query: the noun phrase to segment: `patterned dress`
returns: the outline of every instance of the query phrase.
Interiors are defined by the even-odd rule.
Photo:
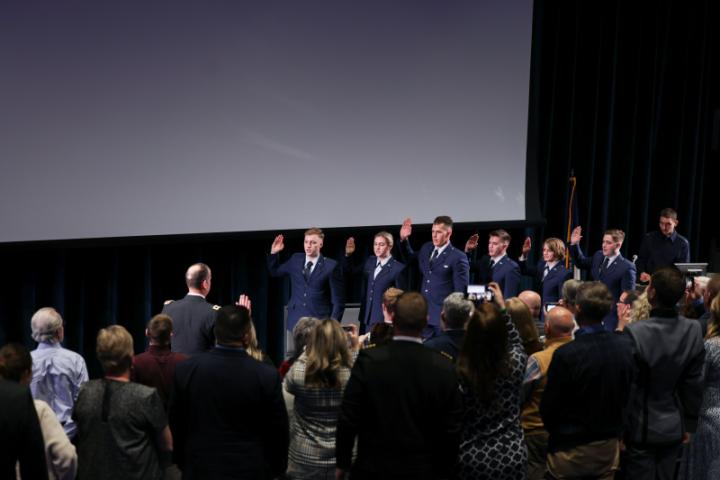
[[[461,384],[464,406],[463,430],[461,439],[458,474],[459,479],[475,479],[508,480],[525,479],[527,472],[527,452],[520,421],[520,396],[527,357],[524,350],[518,333],[509,316],[504,315],[508,331],[508,343],[510,372],[508,376],[496,379],[494,399],[490,405],[483,404],[466,385]]]
[[[720,337],[714,337],[705,341],[704,390],[702,403],[699,414],[697,430],[692,437],[682,461],[679,478],[689,480],[720,479],[720,417]]]

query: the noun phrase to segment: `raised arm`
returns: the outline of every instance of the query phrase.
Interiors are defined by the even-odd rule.
[[[268,270],[271,276],[276,277],[287,274],[285,266],[280,264],[279,252],[281,252],[284,248],[284,236],[280,233],[274,240],[271,246],[270,254],[267,258],[267,262]]]
[[[582,228],[578,226],[571,232],[570,254],[575,263],[578,268],[586,270],[592,268],[592,257],[586,257],[581,250],[579,243],[582,238]]]

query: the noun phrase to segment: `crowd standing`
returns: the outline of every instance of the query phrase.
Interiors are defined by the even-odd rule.
[[[243,294],[230,307],[208,303],[213,274],[207,264],[191,264],[186,273],[187,297],[167,303],[146,325],[147,351],[135,357],[132,336],[120,325],[107,326],[97,334],[96,351],[104,376],[90,381],[83,357],[62,347],[65,320],[53,307],[41,308],[29,319],[35,350],[11,343],[0,350],[0,424],[5,448],[0,449],[0,478],[217,479],[613,479],[720,479],[720,320],[720,276],[687,278],[673,265],[690,261],[688,241],[677,232],[678,216],[671,208],[660,211],[659,230],[645,235],[636,263],[619,253],[626,235],[616,228],[605,231],[599,251],[585,256],[579,245],[583,229],[574,229],[568,246],[556,237],[542,241],[542,259],[533,265],[528,262],[533,240],[526,238],[517,261],[506,254],[512,238],[504,229],[489,233],[487,254],[477,255],[479,235],[470,236],[462,250],[451,245],[453,219],[442,215],[433,221],[431,240],[417,249],[411,245],[412,220],[403,221],[397,246],[388,231],[374,237],[372,256],[357,265],[354,238],[347,239],[344,258],[335,261],[321,255],[324,233],[316,227],[305,232],[304,249],[283,262],[284,236],[275,237],[267,260],[270,275],[290,278],[287,331],[288,356],[277,369],[257,343],[250,299]],[[344,280],[356,277],[362,284],[360,324],[341,325]],[[590,280],[578,281],[565,263],[566,254]],[[521,275],[533,278],[537,288],[520,292]],[[419,271],[418,291],[410,291],[410,269]]]

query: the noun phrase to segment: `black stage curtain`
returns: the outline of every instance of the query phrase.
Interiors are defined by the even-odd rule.
[[[720,110],[718,29],[720,5],[711,0],[658,1],[651,5],[639,2],[591,1],[560,2],[536,0],[534,34],[528,147],[530,172],[536,171],[542,223],[457,225],[452,240],[461,248],[469,234],[479,232],[483,238],[493,227],[506,227],[514,238],[509,254],[517,258],[524,235],[540,239],[551,236],[565,237],[568,201],[567,178],[572,170],[578,178],[579,217],[584,229],[583,247],[589,252],[598,248],[604,228],[621,228],[628,234],[623,251],[628,258],[637,252],[643,232],[656,228],[659,209],[670,205],[679,211],[681,233],[690,239],[693,260],[713,260],[718,237],[713,206],[717,204],[709,180],[718,176]],[[202,261],[212,266],[213,284],[209,302],[231,304],[241,292],[251,295],[259,340],[276,362],[280,360],[283,334],[283,305],[288,292],[287,282],[268,278],[264,259],[276,232],[0,245],[0,257],[5,273],[0,281],[0,344],[15,340],[33,348],[28,322],[35,309],[50,305],[60,310],[66,321],[66,346],[86,356],[92,377],[101,373],[93,352],[98,329],[116,323],[126,326],[135,338],[137,352],[144,348],[144,326],[151,315],[160,311],[164,300],[180,298],[185,294],[184,271],[192,263]],[[327,230],[323,253],[334,258],[342,254],[347,236],[354,235],[358,244],[358,260],[370,253],[374,228]],[[285,232],[288,254],[302,249],[302,232]],[[429,239],[429,226],[417,227],[412,238],[415,245]],[[350,281],[347,286],[348,301],[358,301],[359,285]],[[396,235],[401,218],[388,229]],[[427,212],[430,216],[453,212]],[[535,241],[535,258],[541,244]]]

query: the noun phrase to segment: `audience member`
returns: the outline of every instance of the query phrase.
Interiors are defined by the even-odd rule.
[[[529,308],[533,322],[539,335],[541,335],[544,330],[544,315],[541,296],[536,292],[532,290],[527,290],[520,292],[517,298],[520,300]]]
[[[353,480],[390,478],[416,480],[451,478],[457,459],[462,406],[453,365],[438,353],[422,345],[421,335],[427,321],[428,304],[420,293],[408,292],[399,297],[396,304],[394,321],[395,337],[389,344],[361,350],[352,369],[350,378],[346,386],[337,427],[336,447],[337,463],[336,479],[345,478],[349,470]],[[353,463],[353,450],[357,438],[357,457]]]
[[[616,330],[618,332],[623,331],[626,326],[631,322],[634,301],[635,302],[639,296],[636,290],[624,290],[616,304],[616,308],[618,317],[618,324]]]
[[[296,324],[292,331],[294,351],[291,356],[282,362],[278,370],[281,377],[283,379],[292,365],[300,356],[304,351],[307,345],[307,341],[312,331],[320,321],[320,319],[313,317],[301,317]]]
[[[540,415],[540,401],[545,390],[548,369],[556,349],[573,340],[573,333],[575,325],[572,313],[559,305],[545,315],[544,329],[546,341],[543,350],[532,354],[528,359],[523,381],[522,404],[522,415],[521,419],[528,453],[528,480],[540,480],[544,478],[547,471],[546,464],[548,435]]]
[[[581,280],[570,279],[563,284],[562,290],[562,294],[561,299],[559,303],[565,308],[569,310],[574,316],[577,314],[576,302],[577,292],[578,287],[583,283]]]
[[[676,269],[669,266],[654,271],[647,289],[647,297],[653,308],[650,319],[628,325],[625,330],[631,340],[635,362],[636,374],[628,408],[624,435],[625,447],[623,469],[628,479],[672,479],[682,444],[695,429],[702,396],[702,370],[705,352],[699,323],[678,316],[675,307],[685,292],[684,276]]]
[[[81,385],[89,380],[86,364],[82,356],[61,346],[64,336],[64,323],[60,314],[54,308],[46,307],[38,310],[31,318],[32,338],[38,343],[38,347],[31,352],[33,363],[33,376],[30,388],[35,399],[45,401],[55,413],[69,438],[73,438],[76,432],[76,426],[72,418],[73,407],[78,396]]]
[[[704,294],[710,279],[708,276],[695,276],[688,280],[688,283],[684,297],[681,301],[679,307],[679,314],[684,317],[690,319],[699,319],[706,311],[704,303]],[[705,334],[705,328],[702,333]]]
[[[708,325],[711,318],[711,302],[720,292],[720,274],[716,273],[710,277],[705,287],[703,294],[703,303],[705,311],[698,319],[701,325],[701,329],[704,336],[708,329]]]
[[[33,400],[35,405],[44,443],[48,479],[69,480],[74,479],[77,471],[77,456],[75,447],[71,443],[54,413],[47,403],[41,400]],[[8,344],[0,349],[0,376],[7,380],[14,381],[26,387],[30,384],[32,377],[32,357],[26,348],[18,344]],[[3,436],[6,430],[3,428]]]
[[[362,276],[361,290],[360,327],[360,333],[363,334],[370,330],[375,324],[382,323],[384,319],[382,308],[382,298],[385,291],[392,287],[405,289],[407,281],[405,268],[404,264],[396,260],[391,254],[394,242],[392,234],[382,230],[375,235],[373,243],[373,255],[368,257],[363,266],[354,266],[350,258],[355,250],[355,241],[352,237],[347,240],[345,250],[344,267],[348,273]]]
[[[288,439],[288,417],[282,394],[280,377],[274,368],[250,357],[246,351],[251,325],[250,313],[247,307],[235,305],[220,308],[215,325],[216,347],[209,352],[194,356],[176,365],[174,391],[174,401],[171,405],[171,423],[176,441],[176,459],[185,479],[250,478],[257,479],[271,479],[283,474],[287,468]]]
[[[505,298],[515,297],[520,292],[519,287],[521,274],[519,265],[506,254],[511,240],[509,233],[501,229],[490,232],[488,243],[488,253],[471,265],[471,271],[474,276],[474,283],[486,284],[490,282],[495,282],[499,284]],[[475,233],[466,241],[465,252],[469,253],[477,248],[480,237]]]
[[[425,242],[417,254],[413,250],[409,240],[412,230],[411,218],[405,219],[400,230],[400,242],[401,250],[408,259],[408,263],[416,261],[421,274],[420,285],[420,292],[424,297],[428,305],[428,322],[422,337],[427,338],[440,333],[440,316],[444,299],[451,293],[456,292],[466,293],[469,280],[469,263],[466,255],[451,244],[450,240],[453,230],[453,220],[448,216],[439,216],[434,219],[431,232],[431,242]]]
[[[173,321],[173,337],[171,345],[171,351],[188,355],[192,355],[204,352],[213,347],[215,341],[213,331],[217,312],[220,307],[207,302],[206,298],[211,289],[212,274],[210,268],[201,262],[191,265],[187,270],[185,276],[188,293],[184,298],[176,301],[170,301],[164,305],[162,313],[169,315]]]
[[[557,303],[561,298],[563,284],[572,277],[572,272],[565,267],[566,248],[564,242],[557,238],[549,238],[544,241],[542,251],[542,258],[535,266],[527,264],[527,256],[531,250],[532,244],[530,237],[527,237],[522,247],[522,254],[518,262],[522,274],[534,276],[541,287],[542,298],[541,305],[543,306],[549,303]],[[538,330],[543,331],[542,316],[541,310],[537,316],[541,318]],[[525,301],[520,293],[520,299]]]
[[[168,465],[173,446],[171,436],[162,402],[155,389],[130,381],[133,352],[133,339],[124,327],[116,325],[99,330],[96,347],[97,357],[104,371],[104,378],[88,381],[81,389],[73,414],[78,427],[77,440],[79,463],[79,477],[83,479],[134,479],[143,480],[163,478],[163,467]]]
[[[167,314],[158,314],[151,318],[145,331],[149,344],[146,352],[133,357],[133,366],[131,374],[131,380],[140,384],[156,388],[166,412],[173,382],[176,363],[189,358],[187,355],[171,351],[171,342],[173,334],[173,321]]]
[[[443,333],[426,341],[425,345],[444,354],[454,363],[458,357],[463,341],[465,334],[465,325],[469,320],[474,308],[472,302],[466,299],[464,294],[457,292],[448,295],[443,303],[443,309],[441,313],[441,324],[443,329]]]
[[[614,300],[611,311],[603,321],[604,327],[611,332],[616,329],[618,320],[615,304],[619,299],[622,292],[626,290],[631,290],[635,288],[636,272],[635,265],[630,261],[624,258],[620,252],[625,236],[623,231],[616,229],[606,230],[603,236],[602,248],[594,253],[592,257],[585,257],[579,245],[582,235],[582,230],[579,226],[572,230],[570,252],[576,266],[581,269],[589,271],[593,280],[600,281],[605,284],[612,295]]]
[[[341,321],[344,310],[344,293],[342,269],[338,262],[321,254],[324,238],[324,232],[318,228],[310,228],[304,232],[304,253],[295,253],[286,262],[280,263],[280,252],[285,248],[283,235],[278,235],[272,243],[270,253],[267,258],[267,265],[270,275],[274,277],[288,276],[291,284],[291,296],[287,304],[287,329],[286,338],[292,339],[290,333],[300,318],[308,316],[323,318],[330,317]]]
[[[720,461],[718,457],[716,448],[720,443],[720,389],[720,295],[716,295],[711,302],[709,310],[711,318],[705,343],[704,382],[703,400],[701,405],[696,433],[691,437],[687,450],[683,455],[679,478],[681,480],[715,480],[720,478]]]
[[[288,476],[291,480],[300,479],[334,480],[336,467],[335,446],[336,426],[344,388],[350,376],[351,358],[346,335],[338,322],[331,319],[325,319],[314,329],[308,348],[291,367],[284,381],[284,388],[294,396],[294,412],[290,426],[290,444],[288,458]]]
[[[360,346],[365,347],[372,345],[377,346],[386,343],[392,339],[393,331],[392,325],[394,314],[395,305],[398,299],[404,292],[400,289],[392,287],[383,292],[382,303],[383,322],[374,325],[371,331],[359,337]]]
[[[579,478],[612,479],[619,463],[619,441],[623,428],[623,410],[627,402],[633,374],[633,362],[631,350],[626,340],[621,336],[603,329],[602,321],[612,308],[613,298],[606,285],[600,282],[585,282],[578,287],[575,302],[576,318],[581,328],[575,333],[575,340],[555,349],[547,374],[547,381],[540,405],[541,418],[549,434],[547,465],[549,478]]]
[[[530,355],[542,349],[542,343],[540,342],[538,332],[529,309],[526,304],[517,298],[510,298],[505,303],[507,311],[515,326],[519,334],[526,355]]]
[[[672,266],[676,263],[686,263],[690,261],[689,241],[677,233],[676,228],[678,224],[677,212],[669,207],[660,211],[659,220],[659,230],[650,232],[645,235],[641,244],[636,264],[640,282],[650,282],[650,277],[658,268]]]
[[[460,447],[458,479],[525,479],[527,454],[520,422],[520,395],[527,356],[523,349],[520,337],[510,316],[503,312],[505,306],[502,292],[498,284],[491,282],[488,286],[494,294],[494,303],[484,303],[477,307],[467,326],[467,332],[457,364],[461,391],[464,402],[463,426]]]

